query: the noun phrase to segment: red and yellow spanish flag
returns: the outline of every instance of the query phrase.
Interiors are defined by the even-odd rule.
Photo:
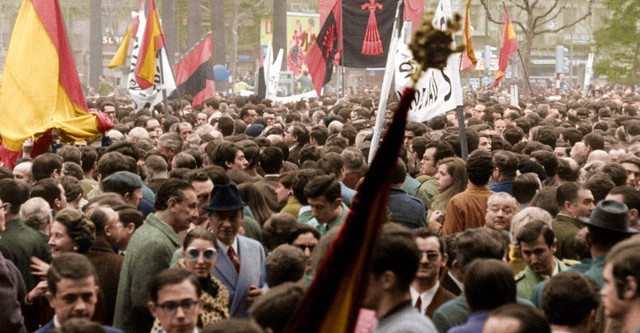
[[[502,38],[502,42],[499,56],[498,71],[495,75],[493,85],[497,86],[505,75],[508,65],[510,55],[518,50],[518,46],[516,37],[515,32],[507,11],[506,5],[502,4],[504,5],[504,24],[505,24]]]
[[[135,32],[133,24],[127,31],[124,36],[122,41],[117,51],[112,59],[108,65],[108,68],[112,69],[124,65],[128,52],[131,36]]]
[[[23,142],[30,137],[36,137],[33,155],[38,153],[36,147],[47,147],[49,142],[42,142],[49,137],[50,130],[57,129],[59,137],[63,142],[93,139],[112,126],[111,122],[102,117],[89,113],[73,59],[59,5],[57,0],[24,0],[18,14],[7,53],[0,92],[0,133],[3,145],[0,149],[0,158],[5,166],[12,166],[21,151]]]
[[[136,16],[135,14],[133,22],[126,32],[120,45],[114,56],[108,65],[108,68],[112,69],[124,65],[128,53],[130,42],[132,37],[135,38],[139,24],[140,20],[137,14]],[[145,0],[141,0],[139,7],[137,12],[140,12],[143,7]]]
[[[461,62],[461,70],[465,70],[471,68],[475,68],[477,61],[473,47],[470,28],[470,14],[471,0],[467,0],[465,7],[465,13],[463,33],[463,37],[465,42],[466,48],[465,52],[463,52]]]
[[[144,29],[144,33],[140,47],[140,51],[138,61],[136,65],[135,72],[136,81],[142,89],[146,89],[154,85],[157,61],[157,52],[165,46],[165,40],[154,0],[148,0],[146,9],[146,23]]]
[[[337,237],[332,244],[317,272],[312,283],[307,292],[287,331],[292,333],[299,332],[318,332],[349,333],[353,332],[359,310],[362,305],[367,289],[367,282],[370,275],[370,265],[381,227],[387,214],[387,203],[390,191],[391,175],[396,163],[402,143],[408,110],[414,96],[413,89],[406,89],[390,126],[379,148],[360,188],[351,205],[351,209]]]

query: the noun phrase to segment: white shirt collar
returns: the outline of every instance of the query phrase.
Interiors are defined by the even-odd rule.
[[[428,290],[422,293],[418,293],[418,291],[411,286],[410,289],[412,304],[414,308],[417,301],[419,295],[422,301],[420,311],[423,314],[425,314],[427,308],[433,300],[434,297],[440,285],[439,281],[436,281],[434,286]]]
[[[238,237],[236,236],[231,244],[231,246],[234,250],[236,254],[239,258],[238,245]],[[227,254],[229,247],[229,246],[218,240],[218,244],[223,252],[226,254]]]
[[[311,211],[311,206],[309,205],[304,205],[306,206],[301,206],[299,210],[299,215],[307,211]]]

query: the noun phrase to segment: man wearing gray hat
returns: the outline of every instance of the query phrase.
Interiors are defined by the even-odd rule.
[[[218,240],[217,248],[219,256],[212,274],[223,283],[229,292],[231,301],[230,311],[231,317],[248,317],[248,308],[256,297],[260,296],[266,280],[266,266],[265,251],[260,243],[238,234],[244,217],[243,212],[244,203],[241,198],[239,190],[236,184],[232,182],[224,184],[215,184],[211,196],[209,205],[202,208],[209,212],[209,223],[213,233]]]
[[[114,173],[102,180],[102,184],[103,192],[114,192],[120,194],[126,203],[136,207],[138,207],[141,199],[143,198],[141,190],[143,183],[139,176],[129,171],[119,171]]]
[[[616,244],[630,237],[638,231],[630,227],[629,216],[629,210],[625,204],[614,200],[603,200],[598,203],[589,218],[578,218],[588,227],[587,241],[593,260],[590,267],[584,274],[592,278],[603,288],[604,282],[602,275],[605,265],[605,257]]]

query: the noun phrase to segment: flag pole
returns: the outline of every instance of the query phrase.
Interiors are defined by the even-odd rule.
[[[388,99],[395,67],[395,55],[399,38],[399,29],[402,18],[400,14],[403,2],[403,0],[398,0],[393,28],[393,33],[388,52],[387,60],[380,97],[372,139],[368,159],[368,163],[372,162],[378,147],[385,116]]]
[[[519,47],[518,50],[518,54],[522,65],[523,71],[528,88],[530,95],[530,97],[534,97],[533,93],[526,67],[524,63],[523,58],[521,54]]]
[[[158,50],[159,54],[158,58],[160,61],[160,79],[162,88],[163,102],[164,106],[163,108],[165,116],[167,119],[169,116],[169,105],[165,87],[164,86],[164,68],[162,50]]]

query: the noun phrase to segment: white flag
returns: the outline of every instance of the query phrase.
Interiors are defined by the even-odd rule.
[[[418,122],[424,122],[455,109],[458,105],[462,105],[462,91],[459,71],[461,54],[456,52],[448,58],[447,66],[443,70],[429,69],[423,73],[416,86],[415,96],[410,108],[408,116],[409,121]],[[396,92],[400,97],[405,87],[411,86],[411,75],[417,67],[404,36],[408,30],[403,28],[396,55],[395,76],[395,84]],[[446,20],[452,18],[451,3],[447,0],[441,0],[436,11],[432,25],[441,30],[446,29]]]
[[[595,53],[589,53],[587,62],[585,68],[585,74],[583,86],[583,97],[587,97],[590,83],[593,74],[594,54]]]
[[[264,61],[264,72],[266,90],[265,95],[266,99],[275,100],[277,93],[279,82],[280,74],[280,70],[283,58],[283,50],[279,49],[278,55],[274,62],[273,57],[273,51],[272,46],[273,45],[269,44],[266,57]]]
[[[136,111],[146,107],[150,108],[157,104],[161,103],[163,98],[162,90],[166,91],[168,97],[176,88],[176,84],[166,52],[166,48],[162,48],[159,55],[156,56],[160,58],[156,63],[156,73],[161,73],[161,75],[156,75],[153,86],[143,90],[137,83],[135,76],[135,70],[139,55],[141,42],[143,38],[146,19],[143,11],[132,14],[139,20],[138,27],[134,40],[131,56],[131,63],[130,72],[128,76],[128,92],[130,97],[134,103]]]

